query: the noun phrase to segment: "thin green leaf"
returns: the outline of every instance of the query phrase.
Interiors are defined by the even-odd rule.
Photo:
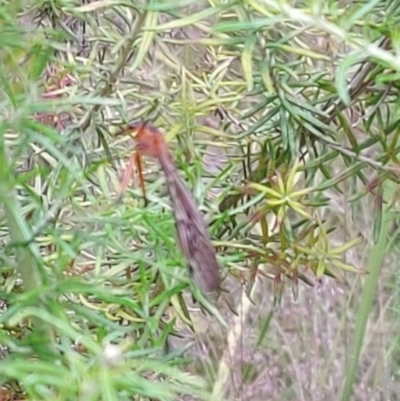
[[[351,99],[347,87],[347,81],[346,76],[347,72],[350,68],[353,65],[360,60],[361,52],[354,52],[347,55],[344,59],[339,65],[336,75],[335,82],[339,97],[346,106],[350,105]]]
[[[133,64],[129,67],[131,72],[135,71],[142,63],[145,58],[148,54],[151,46],[153,42],[156,32],[153,28],[157,27],[158,19],[158,12],[148,11],[144,20],[142,29],[144,32],[137,52],[136,52]]]
[[[245,42],[243,51],[241,57],[242,66],[247,87],[248,92],[252,91],[254,83],[253,78],[252,55],[256,41],[256,36],[250,36]]]
[[[264,193],[276,198],[280,199],[282,196],[282,194],[276,191],[271,188],[258,183],[250,183],[249,182],[248,187]]]

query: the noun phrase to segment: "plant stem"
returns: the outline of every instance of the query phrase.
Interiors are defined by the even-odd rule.
[[[18,246],[18,251],[16,252],[17,266],[23,280],[23,285],[26,290],[31,290],[36,289],[42,285],[38,270],[36,258],[31,244],[29,244],[32,238],[31,230],[22,216],[20,209],[18,200],[14,192],[14,184],[13,175],[7,158],[3,140],[0,144],[0,201],[3,205],[10,232],[11,241]]]
[[[363,343],[367,322],[372,309],[375,294],[379,279],[382,263],[386,253],[385,249],[388,236],[388,232],[390,221],[389,212],[390,206],[384,206],[382,214],[382,220],[377,241],[372,248],[368,268],[369,274],[367,278],[362,292],[360,305],[356,320],[355,332],[351,348],[352,352],[349,359],[350,363],[347,372],[341,400],[344,401],[349,401],[352,394]],[[383,199],[390,199],[393,192],[393,182],[384,187]]]

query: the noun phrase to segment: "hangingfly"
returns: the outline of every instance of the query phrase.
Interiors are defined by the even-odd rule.
[[[157,159],[165,175],[167,185],[173,209],[179,245],[188,262],[189,270],[195,282],[204,292],[209,293],[217,290],[220,284],[219,271],[215,250],[212,244],[203,218],[190,192],[179,175],[162,134],[159,130],[147,122],[131,125],[127,130],[135,141],[137,154],[135,160],[138,166],[140,180],[143,192],[145,195],[140,163],[140,155]]]

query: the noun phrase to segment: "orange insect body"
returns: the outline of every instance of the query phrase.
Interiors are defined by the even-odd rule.
[[[219,276],[219,269],[214,248],[209,237],[206,226],[202,217],[191,194],[180,177],[164,140],[163,136],[159,130],[148,123],[142,123],[138,125],[130,126],[129,130],[133,132],[133,136],[136,142],[136,149],[139,154],[157,159],[165,174],[168,189],[173,207],[179,245],[188,262],[189,270],[198,286],[205,292],[212,292],[218,289],[220,281]]]

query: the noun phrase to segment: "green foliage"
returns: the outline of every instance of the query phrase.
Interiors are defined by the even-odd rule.
[[[168,342],[179,322],[195,327],[183,292],[190,286],[185,263],[176,245],[173,218],[157,166],[145,163],[149,205],[145,207],[137,184],[120,197],[120,176],[134,147],[129,139],[116,135],[126,122],[149,119],[164,130],[178,166],[210,223],[210,228],[229,287],[244,281],[249,294],[259,280],[273,279],[275,303],[280,302],[285,284],[290,283],[297,298],[301,281],[311,286],[323,276],[345,279],[347,273],[366,273],[364,268],[346,259],[347,253],[362,242],[362,230],[353,230],[350,238],[343,234],[343,225],[327,211],[333,199],[341,195],[357,215],[361,203],[368,198],[376,205],[367,221],[375,226],[370,237],[380,245],[388,232],[382,202],[382,185],[398,183],[398,81],[400,66],[398,57],[400,8],[397,1],[381,0],[352,2],[248,0],[219,2],[171,1],[82,1],[2,2],[0,3],[0,169],[1,297],[7,303],[0,317],[0,345],[7,348],[0,369],[0,383],[8,392],[33,400],[115,400],[145,399],[176,400],[188,395],[207,400],[216,378],[210,376],[209,383],[189,371],[183,350],[170,352]],[[376,286],[378,274],[371,274],[364,294],[355,343],[355,356],[342,399],[349,399],[372,298],[365,294]],[[217,322],[223,322],[222,312],[195,293]],[[369,268],[378,273],[385,250],[381,244]],[[255,363],[247,363],[244,379],[250,384],[257,376]],[[270,327],[271,313],[260,326],[259,345]],[[218,154],[210,169],[210,153]]]

